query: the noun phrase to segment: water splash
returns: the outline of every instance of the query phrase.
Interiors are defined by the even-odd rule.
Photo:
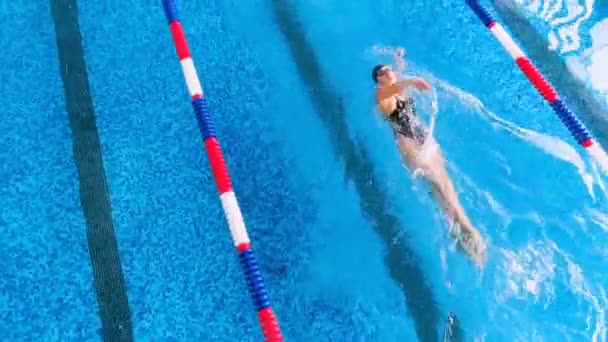
[[[500,249],[503,259],[503,263],[498,267],[503,270],[497,280],[495,297],[499,303],[503,303],[513,298],[522,299],[531,297],[534,302],[544,301],[545,306],[549,304],[554,298],[554,288],[553,281],[556,267],[554,259],[554,252],[551,247],[552,241],[534,241],[517,250]],[[504,274],[507,278],[506,281],[502,278]]]
[[[608,234],[608,214],[602,212],[596,209],[590,208],[589,208],[587,212],[587,216],[590,221],[594,223],[598,226]]]
[[[397,47],[385,45],[377,44],[373,46],[372,46],[370,50],[371,53],[378,56],[389,56],[387,55],[393,56],[395,55]]]
[[[606,317],[605,312],[608,305],[608,300],[604,288],[600,286],[595,286],[589,283],[585,277],[583,271],[579,265],[569,258],[567,254],[555,246],[555,251],[563,258],[566,263],[568,276],[567,281],[568,288],[575,294],[590,304],[586,320],[588,330],[592,330],[591,339],[594,342],[606,342]]]
[[[500,117],[486,108],[484,104],[477,98],[471,94],[459,88],[439,79],[433,77],[433,83],[440,89],[448,95],[456,98],[463,104],[477,113],[482,115],[497,127],[497,126],[507,130],[519,138],[524,140],[531,145],[536,147],[548,154],[556,158],[571,164],[576,168],[578,173],[586,187],[588,192],[593,199],[596,199],[594,191],[594,184],[597,183],[605,196],[608,196],[599,173],[588,173],[586,165],[583,159],[576,149],[559,138],[521,127],[514,123]]]

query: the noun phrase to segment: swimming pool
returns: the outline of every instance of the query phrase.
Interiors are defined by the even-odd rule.
[[[357,2],[227,1],[179,1],[180,13],[245,219],[277,314],[287,340],[375,341],[432,340],[441,334],[448,312],[456,313],[465,340],[605,340],[605,265],[608,224],[606,195],[595,171],[564,127],[462,1],[445,0],[432,4],[405,4],[393,0]],[[160,3],[139,0],[128,3],[78,2],[78,16],[113,220],[128,297],[133,333],[137,341],[257,341],[261,338],[217,195]],[[8,23],[1,40],[11,51],[0,68],[5,92],[1,161],[3,210],[0,219],[0,340],[96,341],[102,334],[90,260],[71,129],[50,2],[15,1],[0,8],[0,16]],[[440,110],[435,131],[465,209],[490,242],[489,263],[482,273],[454,250],[443,221],[419,180],[412,180],[402,166],[388,129],[372,110],[371,66],[390,57],[373,54],[373,46],[404,45],[412,70],[429,78],[437,90]]]

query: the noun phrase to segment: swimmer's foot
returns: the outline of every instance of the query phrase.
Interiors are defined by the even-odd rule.
[[[483,268],[487,260],[487,247],[480,233],[476,229],[471,226],[457,224],[456,226],[458,227],[456,237],[458,241],[458,246],[469,255],[476,265]]]

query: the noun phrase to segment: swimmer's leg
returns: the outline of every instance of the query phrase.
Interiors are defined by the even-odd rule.
[[[464,250],[478,265],[482,266],[485,264],[487,257],[485,244],[480,233],[472,224],[464,209],[461,205],[456,192],[444,166],[442,161],[438,161],[432,164],[431,170],[427,171],[427,178],[431,185],[434,197],[445,213],[453,222],[457,229],[452,229],[451,233],[457,240],[460,248]]]
[[[449,218],[459,228],[460,232],[450,229],[451,234],[458,241],[459,247],[465,251],[480,266],[485,264],[486,256],[484,243],[480,233],[473,225],[460,204],[458,197],[447,172],[439,148],[435,153],[435,155],[428,160],[421,160],[418,157],[422,147],[413,139],[399,134],[397,136],[399,147],[406,162],[411,169],[422,169],[426,178],[429,182],[431,186],[433,196],[442,210]]]
[[[450,229],[451,236],[457,240],[459,248],[468,254],[477,265],[482,266],[485,264],[487,257],[485,244],[481,235],[478,231],[472,224],[462,208],[457,208],[461,205],[456,201],[452,199],[448,199],[449,194],[439,186],[431,182],[432,194],[436,201],[453,225]]]

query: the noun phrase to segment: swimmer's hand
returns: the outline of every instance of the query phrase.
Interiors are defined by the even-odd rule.
[[[395,56],[400,57],[404,57],[405,53],[405,49],[401,47],[398,47],[395,51]]]

